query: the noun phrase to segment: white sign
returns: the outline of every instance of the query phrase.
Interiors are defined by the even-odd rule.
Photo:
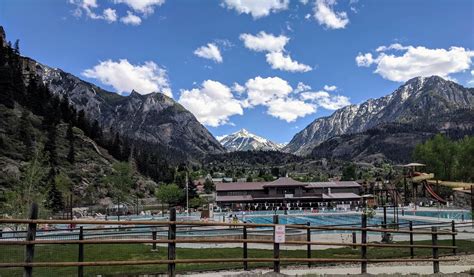
[[[286,232],[285,225],[275,225],[275,229],[274,242],[277,243],[283,243],[285,242],[285,238]]]

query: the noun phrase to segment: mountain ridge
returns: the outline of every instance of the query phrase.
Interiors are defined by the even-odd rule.
[[[437,76],[419,77],[411,79],[390,94],[376,99],[370,99],[358,105],[350,105],[337,110],[331,116],[317,118],[303,130],[296,134],[287,146],[283,150],[290,153],[305,155],[311,153],[312,149],[332,137],[363,132],[380,124],[393,122],[408,123],[418,120],[427,119],[442,113],[466,108],[472,109],[474,105],[474,89],[465,87]]]
[[[128,96],[124,96],[105,90],[70,73],[44,65],[29,57],[23,57],[23,73],[30,78],[38,77],[54,94],[62,97],[67,96],[71,104],[78,110],[84,110],[88,118],[96,119],[102,128],[112,136],[115,131],[130,138],[159,144],[185,153],[194,159],[198,159],[205,155],[221,153],[225,150],[206,128],[199,123],[193,114],[171,98],[159,92],[155,92],[144,95],[140,94],[134,90]]]
[[[225,136],[219,138],[219,142],[230,152],[237,151],[279,151],[282,147],[278,144],[257,135],[251,133],[245,129],[241,129],[241,130]]]

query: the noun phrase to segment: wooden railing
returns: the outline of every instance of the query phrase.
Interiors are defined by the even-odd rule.
[[[306,241],[286,240],[278,244],[275,240],[275,230],[279,223],[279,215],[274,215],[273,224],[202,222],[189,221],[185,222],[176,221],[176,210],[171,208],[169,221],[110,221],[88,220],[45,220],[37,219],[37,208],[34,204],[29,219],[0,219],[0,224],[28,224],[26,239],[0,239],[0,247],[7,245],[24,245],[26,249],[24,262],[10,263],[0,262],[0,268],[19,267],[24,267],[24,276],[32,276],[34,267],[78,267],[77,275],[83,277],[84,267],[96,266],[150,265],[167,264],[169,276],[175,276],[176,264],[225,263],[223,262],[242,263],[244,270],[248,270],[248,263],[267,262],[273,263],[273,270],[279,273],[281,262],[288,262],[307,263],[309,267],[316,263],[361,263],[361,273],[367,273],[367,263],[374,263],[416,261],[433,262],[433,273],[439,272],[439,263],[443,261],[456,261],[456,258],[439,259],[438,249],[452,249],[454,254],[457,248],[455,237],[457,235],[455,226],[453,221],[451,230],[445,231],[438,230],[437,226],[432,226],[430,231],[420,230],[413,230],[412,224],[408,230],[367,227],[367,217],[362,213],[361,218],[361,227],[310,226],[309,223],[305,225],[289,224],[285,225],[286,228],[302,230],[306,235]],[[78,239],[70,240],[36,240],[36,228],[38,224],[72,224],[87,225],[156,226],[167,227],[168,239],[157,239],[156,231],[152,231],[152,239],[84,239],[84,228],[80,226]],[[84,244],[142,244],[151,243],[156,250],[156,243],[167,244],[168,251],[167,260],[137,260],[115,261],[84,261]],[[176,247],[177,243],[241,243],[243,251],[242,258],[194,259],[176,259]],[[234,238],[176,238],[177,226],[215,226],[238,227],[242,228],[242,239]],[[34,245],[55,245],[78,245],[78,262],[34,262]],[[313,258],[311,249],[312,245],[360,248],[360,258]],[[411,259],[379,259],[367,258],[368,248],[410,248]],[[353,233],[353,243],[319,241],[312,241],[310,233],[315,230],[349,231]],[[368,243],[367,238],[367,232],[408,234],[410,238],[410,244],[400,244]],[[273,244],[273,257],[265,258],[248,258],[248,243]],[[280,258],[280,245],[307,245],[307,258]],[[273,239],[248,239],[248,229],[254,229],[264,227],[273,232]],[[432,245],[420,244],[414,244],[413,235],[430,235],[432,239]],[[414,252],[416,248],[432,249],[432,258],[415,258]],[[438,245],[438,236],[450,236],[452,240],[452,246]],[[356,243],[355,232],[361,232],[361,243]]]

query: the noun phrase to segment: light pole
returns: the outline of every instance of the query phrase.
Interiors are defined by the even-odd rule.
[[[186,204],[187,216],[189,216],[189,196],[188,189],[189,191],[188,182],[188,173],[186,170]]]

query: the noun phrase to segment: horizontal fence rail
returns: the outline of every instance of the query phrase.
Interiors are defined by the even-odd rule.
[[[10,245],[26,246],[24,262],[8,263],[0,262],[0,268],[24,267],[24,276],[32,276],[34,267],[78,267],[77,275],[82,277],[84,273],[84,267],[99,266],[154,265],[168,265],[168,274],[174,277],[177,264],[234,263],[242,263],[244,270],[248,270],[248,263],[273,263],[274,271],[279,272],[281,263],[306,263],[310,268],[312,264],[323,263],[361,263],[361,273],[367,273],[367,263],[404,262],[432,262],[434,274],[439,272],[439,262],[457,261],[456,257],[439,259],[439,249],[450,249],[456,256],[456,236],[461,226],[466,226],[472,222],[454,223],[434,223],[425,227],[431,230],[414,230],[412,222],[408,224],[393,224],[367,225],[367,216],[362,213],[360,227],[346,224],[327,226],[312,226],[308,224],[286,224],[287,235],[295,233],[304,236],[305,240],[289,240],[277,241],[277,227],[280,226],[278,215],[274,215],[273,223],[234,223],[190,221],[177,221],[175,208],[170,210],[170,216],[168,221],[143,220],[139,221],[79,220],[49,220],[37,219],[37,209],[32,208],[29,219],[0,219],[0,224],[27,225],[28,229],[24,231],[0,231],[0,247]],[[84,245],[103,245],[106,244],[152,244],[152,251],[156,251],[156,244],[167,244],[167,259],[108,261],[84,261],[85,252]],[[227,244],[242,244],[242,257],[211,259],[176,259],[176,245],[181,243],[192,244],[206,243]],[[78,245],[78,262],[34,262],[34,255],[35,245]],[[312,245],[346,247],[355,249],[360,248],[360,258],[315,258],[311,256],[311,249]],[[310,233],[322,230],[352,232],[352,243],[323,241],[313,241]],[[376,259],[367,257],[370,248],[385,248],[410,249],[410,258]],[[384,234],[392,233],[409,235],[410,244],[380,243],[367,242],[368,232]],[[273,257],[263,258],[248,258],[248,244],[268,244],[273,245]],[[307,258],[288,258],[280,257],[280,245],[287,245],[306,246],[307,252]],[[189,232],[196,233],[218,231],[226,230],[229,235],[238,235],[242,238],[207,238],[202,236],[197,238],[177,238],[177,234]],[[77,228],[66,228],[50,230],[37,230],[38,224],[66,224],[71,226],[82,225]],[[415,258],[414,249],[432,249],[432,258]],[[431,244],[416,244],[412,238],[416,235],[426,235],[431,237]],[[451,245],[439,245],[438,240],[439,236],[449,236],[452,241]],[[253,234],[262,234],[268,237],[259,239],[247,237]],[[88,225],[98,225],[111,226],[108,228],[99,227],[83,228]],[[360,233],[361,241],[357,243],[356,232]],[[122,235],[128,238],[115,238],[114,235]],[[133,234],[143,237],[130,239]],[[439,230],[444,227],[448,230]],[[250,228],[255,231],[249,232]],[[59,237],[63,239],[53,239]]]

